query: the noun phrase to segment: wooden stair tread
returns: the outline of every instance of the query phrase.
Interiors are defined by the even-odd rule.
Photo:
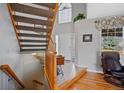
[[[43,49],[20,49],[21,52],[26,51],[45,51],[47,49],[45,48]]]
[[[47,50],[48,44],[49,39],[51,34],[51,30],[53,29],[53,25],[55,20],[58,7],[58,4],[54,3],[42,3],[38,4],[34,3],[32,4],[14,3],[8,3],[7,5],[12,22],[13,26],[14,26],[14,30],[16,34],[17,39],[19,44],[21,53],[23,53],[23,51],[29,52],[36,51],[43,51],[43,52]],[[40,18],[42,19],[39,19]],[[31,25],[33,26],[30,26]]]
[[[34,31],[35,32],[49,32],[49,29],[39,28],[34,27],[22,26],[18,25],[15,27],[19,30]]]
[[[11,3],[8,5],[10,5],[12,10],[17,12],[26,13],[28,14],[40,16],[53,18],[54,12],[52,11],[41,9],[29,6],[21,4],[15,3]]]
[[[46,47],[48,45],[41,45],[43,44],[39,45],[28,45],[24,44],[22,45],[21,43],[21,47]]]
[[[45,84],[43,82],[36,80],[31,81],[39,85],[43,86]]]
[[[36,43],[40,43],[47,42],[47,40],[35,40],[23,39],[18,40],[21,42],[29,42]]]
[[[52,21],[49,21],[49,22],[46,20],[37,19],[25,17],[20,16],[16,15],[13,15],[14,20],[17,22],[21,22],[33,24],[42,25],[52,26]]]
[[[18,33],[18,36],[27,37],[38,37],[36,38],[40,37],[38,38],[44,38],[48,36],[46,35],[35,34],[27,33]]]
[[[56,3],[50,3],[52,4],[48,3],[34,3],[34,4],[46,7],[51,8],[53,8],[54,10]]]

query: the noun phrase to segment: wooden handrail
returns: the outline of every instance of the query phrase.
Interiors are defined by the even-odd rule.
[[[50,38],[51,42],[55,45],[55,43],[51,37]]]
[[[49,52],[49,47],[51,47],[55,50],[54,53],[56,50],[56,45],[52,38],[50,38],[48,49]]]
[[[57,89],[57,85],[56,87],[57,81],[56,83],[57,79],[57,73],[56,68],[57,70],[56,57],[56,52],[55,47],[52,41],[50,39],[50,42],[48,48],[46,52],[45,59],[45,66],[44,70],[45,68],[44,72],[45,70],[45,75],[49,83],[50,89],[54,90]]]
[[[12,69],[11,69],[9,65],[5,64],[6,65],[1,65],[0,67],[1,71],[5,72],[6,74],[17,82],[18,82],[19,85],[23,88],[24,88],[24,84],[23,83],[17,76]]]
[[[53,19],[52,26],[50,30],[50,32],[48,41],[48,45],[49,47],[50,40],[53,40],[51,38],[52,32],[56,18],[58,9],[58,4],[56,4],[56,6],[54,10],[54,15]],[[48,47],[46,48],[48,49]]]
[[[57,73],[56,69],[57,71],[56,57],[56,51],[55,47],[56,49],[54,41],[52,40],[52,36],[51,38],[53,28],[57,13],[58,9],[58,4],[56,4],[56,6],[54,10],[54,15],[53,19],[52,28],[50,29],[50,33],[48,39],[48,43],[47,50],[45,54],[45,61],[44,72],[49,84],[50,88],[50,89],[54,90],[57,89]]]

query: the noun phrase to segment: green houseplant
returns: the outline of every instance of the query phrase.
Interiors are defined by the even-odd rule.
[[[79,20],[85,19],[86,18],[84,14],[83,13],[79,13],[75,18],[74,16],[73,23],[74,23]]]

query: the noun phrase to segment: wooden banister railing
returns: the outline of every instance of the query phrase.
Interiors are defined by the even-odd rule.
[[[56,89],[57,85],[56,86],[57,78],[57,71],[56,70],[57,68],[56,64],[57,66],[56,59],[56,54],[55,47],[51,41],[50,39],[48,50],[46,51],[45,60],[45,73],[49,83],[50,89]]]
[[[45,74],[47,78],[49,83],[50,89],[54,89],[53,90],[57,89],[57,70],[56,55],[56,50],[54,41],[52,40],[52,36],[51,38],[53,28],[57,13],[58,9],[58,5],[57,3],[54,11],[53,25],[50,32],[50,36],[48,40],[49,40],[48,43],[47,52],[46,50],[45,57],[45,67],[44,68]]]
[[[24,84],[23,83],[17,76],[12,69],[11,69],[9,65],[5,64],[6,65],[1,65],[0,67],[1,71],[5,72],[8,76],[15,80],[22,88],[24,88]]]
[[[56,18],[56,17],[58,10],[58,4],[56,4],[56,6],[54,10],[54,15],[53,19],[52,26],[50,30],[50,33],[48,39],[48,47],[51,39],[52,32]],[[49,20],[49,19],[48,18],[48,20]]]

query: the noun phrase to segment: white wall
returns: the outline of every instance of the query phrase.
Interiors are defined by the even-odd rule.
[[[74,32],[74,28],[73,19],[72,22],[60,24],[58,24],[58,14],[57,16],[54,27],[53,32],[53,36],[57,34],[58,36],[62,34],[69,34]],[[84,3],[72,3],[72,20],[76,15],[77,17],[78,13],[84,13],[86,16],[86,4]],[[59,46],[62,46],[58,48],[60,49],[57,50],[59,50],[59,54],[61,54],[60,50],[61,51],[66,51],[67,53],[66,48],[67,50],[66,46],[67,47],[65,42],[61,39],[58,39],[63,41],[59,41]],[[67,54],[69,55],[70,53],[70,56],[72,52],[68,52]],[[68,46],[69,48],[71,47],[69,46]],[[72,45],[72,42],[71,43]]]
[[[87,20],[83,20],[76,23],[75,24],[74,28],[76,33],[76,55],[77,65],[80,67],[86,67],[89,69],[87,70],[94,71],[99,71],[97,72],[101,71],[100,72],[102,71],[101,64],[101,55],[100,57],[101,49],[101,32],[96,29],[94,24],[94,20],[96,19],[89,19]],[[82,42],[82,35],[85,34],[92,34],[93,40],[92,38],[92,42]],[[124,55],[122,55],[124,54],[120,55],[120,61],[123,66],[124,64]]]
[[[100,32],[99,32],[95,29],[94,22],[95,18],[105,17],[108,16],[119,15],[123,15],[124,13],[124,4],[109,4],[105,3],[103,4],[97,3],[99,4],[92,3],[88,3],[87,6],[87,14],[86,14],[88,18],[92,18],[93,19],[83,20],[81,21],[76,23],[74,26],[73,23],[58,24],[57,21],[56,21],[54,29],[54,34],[64,34],[71,33],[75,31],[76,33],[76,59],[77,65],[82,66],[87,66],[90,70],[101,71],[100,63],[101,65],[100,58],[100,44]],[[86,8],[85,4],[72,4],[73,13],[73,17],[79,13],[81,12],[85,12]],[[89,34],[93,34],[93,41],[88,43],[82,42],[82,35],[87,33]],[[63,44],[61,45],[64,47],[67,45]],[[61,48],[58,49],[61,50]]]
[[[93,18],[98,18],[107,16],[118,15],[123,15],[124,13],[124,4],[102,4],[88,3],[87,6],[87,17],[93,19],[84,20],[77,22],[73,27],[73,24],[71,23],[62,24],[58,25],[56,21],[54,32],[56,33],[54,34],[63,34],[70,33],[74,31],[76,32],[76,55],[77,65],[84,67],[85,66],[89,68],[91,70],[97,71],[101,71],[102,70],[100,66],[101,65],[100,58],[100,36],[101,36],[100,32],[95,29],[94,22],[95,19]],[[88,43],[89,42],[82,42],[82,35],[84,34],[92,34],[93,36],[93,41]],[[82,7],[79,5],[73,4],[73,15],[75,15],[79,12],[84,11]],[[63,44],[63,47],[67,46]],[[123,60],[121,57],[121,61]]]
[[[7,8],[5,4],[0,4],[0,65],[5,64],[9,64],[10,66],[19,77],[21,79],[22,79],[23,65],[23,63],[21,61],[21,55],[19,53],[19,48],[16,37],[15,32],[14,32],[12,24],[8,13]],[[8,80],[8,76],[7,76],[2,72],[0,72],[0,79],[1,83],[0,84],[1,88],[0,89],[16,89],[14,82],[10,81],[9,83]]]
[[[88,19],[93,18],[91,19],[100,18],[111,16],[122,15],[124,15],[124,4],[120,3],[88,3],[87,6],[87,17]],[[98,35],[96,33],[96,39],[99,39],[95,41],[99,41],[95,43],[93,44],[96,44],[96,46],[99,46],[100,40],[99,42],[100,39]],[[94,68],[96,69],[99,70],[101,69],[97,67],[95,68],[95,64],[92,64],[91,66],[88,64],[85,65],[89,65],[90,70],[91,69],[95,69]],[[122,64],[124,64],[123,60],[124,58],[122,54],[121,56],[121,60],[120,60]],[[88,25],[90,26],[86,29],[91,28],[92,28],[92,25]],[[79,63],[80,63],[81,60],[84,60],[82,59],[77,58],[80,60]],[[89,60],[88,58],[87,63],[90,59],[91,62],[92,59],[90,58]],[[98,62],[99,61],[96,61],[96,65]],[[96,58],[94,55],[94,59]],[[91,48],[91,46],[88,47]],[[79,45],[78,47],[80,47]],[[94,61],[96,60],[92,60]],[[93,63],[92,61],[91,63]],[[94,52],[95,54],[95,51]]]
[[[59,53],[60,55],[64,55],[66,61],[67,60],[71,60],[72,56],[71,51],[71,45],[72,47],[71,40],[71,34],[69,33],[65,33],[67,34],[60,34],[59,37],[59,41],[58,45],[59,49]],[[63,43],[65,46],[65,47],[62,45]]]
[[[109,16],[120,15],[124,15],[124,4],[122,3],[88,3],[87,6],[87,18],[95,18]]]
[[[79,13],[83,13],[83,14],[87,15],[86,11],[87,13],[86,8],[86,3],[72,3],[72,9],[73,11],[72,12],[73,18],[79,14]]]
[[[35,57],[30,54],[23,54],[23,57],[22,62],[24,63],[23,68],[24,68],[23,71],[24,71],[23,74],[23,81],[25,85],[26,88],[24,88],[30,90],[31,88],[31,90],[35,88],[34,84],[33,84],[32,80],[37,80],[43,82],[44,82],[43,69],[41,66],[40,61],[35,58]]]
[[[94,20],[84,20],[80,21],[76,23],[75,24],[74,29],[75,27],[76,37],[76,47],[77,51],[76,49],[77,61],[77,65],[83,67],[88,67],[88,69],[97,71],[101,71],[100,63],[101,65],[100,58],[100,32],[95,29]],[[81,37],[85,34],[92,34],[92,42],[83,42],[82,39],[84,37]]]
[[[11,21],[6,4],[0,4],[0,65],[4,64],[8,64],[22,81],[23,81],[26,86],[26,89],[31,89],[32,87],[32,80],[35,79],[41,80],[43,77],[41,70],[41,64],[31,55],[25,54],[21,54],[19,50],[18,42],[16,38],[16,37]],[[8,76],[1,71],[0,72],[0,90],[5,89],[3,90],[12,89],[17,89],[22,88],[15,82],[12,81],[14,80],[10,80],[8,83]]]
[[[53,33],[56,34],[60,34],[63,33],[61,34],[65,33],[69,33],[73,32],[73,18],[79,14],[77,13],[82,13],[86,14],[86,4],[84,3],[72,3],[72,22],[60,24],[58,24],[58,13],[57,15],[55,23],[53,30]]]

